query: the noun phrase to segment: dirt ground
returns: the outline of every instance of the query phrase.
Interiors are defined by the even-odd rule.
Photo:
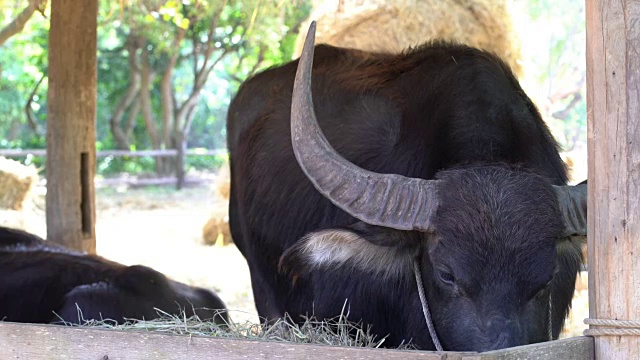
[[[149,187],[142,189],[107,188],[98,190],[96,195],[97,209],[96,233],[98,254],[110,259],[127,265],[142,264],[153,268],[179,281],[215,290],[226,303],[235,322],[258,321],[253,301],[248,268],[244,259],[235,246],[202,246],[202,228],[211,213],[227,204],[216,196],[214,186],[199,186],[178,192],[169,187]],[[573,309],[562,337],[579,336],[586,327],[582,322],[588,315],[588,297],[586,287],[586,273],[583,273],[573,304]],[[34,212],[35,216],[30,219],[28,229],[42,236],[46,233],[44,225],[44,213],[40,205]]]

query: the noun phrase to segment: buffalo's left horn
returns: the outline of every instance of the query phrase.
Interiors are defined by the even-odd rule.
[[[554,186],[558,201],[559,206],[563,220],[564,228],[561,237],[572,236],[587,236],[587,183],[574,186]]]
[[[436,187],[437,181],[406,177],[395,174],[380,174],[363,169],[349,162],[333,149],[323,134],[317,122],[312,99],[311,86],[312,68],[314,49],[315,21],[311,23],[299,62],[293,90],[291,114],[291,131],[293,151],[301,168],[318,191],[340,208],[359,220],[369,224],[383,226],[401,230],[418,230],[427,231],[431,230],[431,219],[437,207]]]

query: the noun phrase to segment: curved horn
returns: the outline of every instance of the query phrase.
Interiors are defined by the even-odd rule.
[[[416,178],[409,178],[395,174],[380,174],[363,169],[347,161],[332,148],[319,127],[313,106],[311,88],[312,66],[314,50],[315,21],[311,23],[297,69],[292,98],[291,119],[291,132],[293,149],[298,163],[308,178],[318,191],[340,208],[365,223],[393,228],[400,230],[416,230],[429,231],[432,217],[437,207],[436,190],[436,181]]]
[[[587,184],[583,183],[575,186],[553,186],[556,193],[560,210],[562,215],[564,226],[562,237],[571,236],[587,236]]]

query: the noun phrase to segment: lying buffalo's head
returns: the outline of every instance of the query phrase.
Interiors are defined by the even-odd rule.
[[[529,171],[504,165],[480,165],[444,170],[433,180],[374,173],[355,166],[340,156],[328,143],[318,126],[311,98],[311,65],[313,57],[313,27],[310,32],[300,61],[294,89],[292,111],[292,143],[298,163],[319,192],[362,223],[346,228],[322,230],[305,236],[283,255],[281,265],[299,272],[320,269],[352,268],[390,279],[414,279],[414,265],[417,264],[436,332],[445,350],[488,350],[548,340],[557,336],[569,306],[579,261],[580,245],[571,241],[570,235],[586,235],[586,187],[552,186],[548,180]]]

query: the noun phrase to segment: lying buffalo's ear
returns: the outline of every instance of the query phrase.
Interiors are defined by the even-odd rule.
[[[348,228],[322,230],[308,234],[287,250],[280,259],[279,266],[279,271],[296,277],[314,270],[345,268],[355,269],[385,277],[389,276],[393,277],[412,270],[412,260],[417,256],[419,240],[418,235],[400,231],[360,223]]]

